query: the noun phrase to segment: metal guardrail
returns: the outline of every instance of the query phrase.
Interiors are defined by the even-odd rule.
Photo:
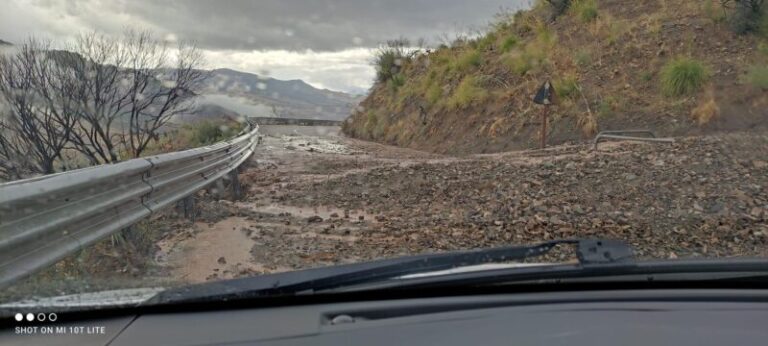
[[[657,138],[653,132],[649,130],[612,130],[610,131],[601,131],[595,138],[593,144],[593,148],[596,152],[598,149],[598,144],[603,140],[608,139],[612,139],[634,141],[669,143],[673,143],[676,141],[672,138]],[[627,134],[646,134],[651,137],[624,136]]]
[[[14,281],[56,262],[66,256],[106,236],[126,227],[199,190],[234,170],[253,153],[258,139],[258,125],[253,125],[236,138],[204,147],[82,169],[0,184],[0,288]]]

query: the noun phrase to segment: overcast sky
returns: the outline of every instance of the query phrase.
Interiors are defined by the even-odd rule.
[[[529,4],[530,0],[392,0],[387,1],[345,0],[259,0],[255,1],[203,0],[3,0],[0,10],[0,39],[17,43],[32,35],[58,40],[66,40],[81,32],[94,30],[110,35],[119,35],[126,27],[147,28],[168,39],[193,40],[204,50],[209,68],[225,67],[269,76],[280,79],[302,79],[314,86],[350,92],[361,92],[370,86],[375,72],[370,65],[372,49],[385,40],[402,36],[413,39],[423,38],[434,43],[444,34],[450,35],[484,27],[500,9],[516,9]]]

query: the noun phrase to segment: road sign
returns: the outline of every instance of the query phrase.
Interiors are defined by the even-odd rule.
[[[554,87],[550,81],[545,81],[542,85],[538,90],[532,102],[539,104],[544,105],[552,105],[554,96]]]
[[[540,104],[546,106],[542,114],[541,143],[541,147],[542,149],[546,147],[546,137],[549,108],[548,106],[554,105],[554,88],[551,82],[547,79],[538,90],[535,95],[533,99],[533,103]]]

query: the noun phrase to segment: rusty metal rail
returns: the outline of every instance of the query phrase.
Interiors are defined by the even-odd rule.
[[[649,130],[611,130],[609,131],[601,131],[595,138],[593,144],[593,148],[596,152],[600,142],[609,139],[629,141],[654,142],[659,143],[673,143],[676,141],[672,138],[657,138],[655,134]],[[626,136],[628,134],[637,134],[635,135],[645,134],[650,137]]]

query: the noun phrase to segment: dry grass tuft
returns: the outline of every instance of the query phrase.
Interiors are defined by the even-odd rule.
[[[698,125],[702,126],[708,123],[712,120],[720,115],[720,109],[714,97],[710,91],[708,98],[704,102],[697,107],[691,111],[691,116],[698,124]]]

